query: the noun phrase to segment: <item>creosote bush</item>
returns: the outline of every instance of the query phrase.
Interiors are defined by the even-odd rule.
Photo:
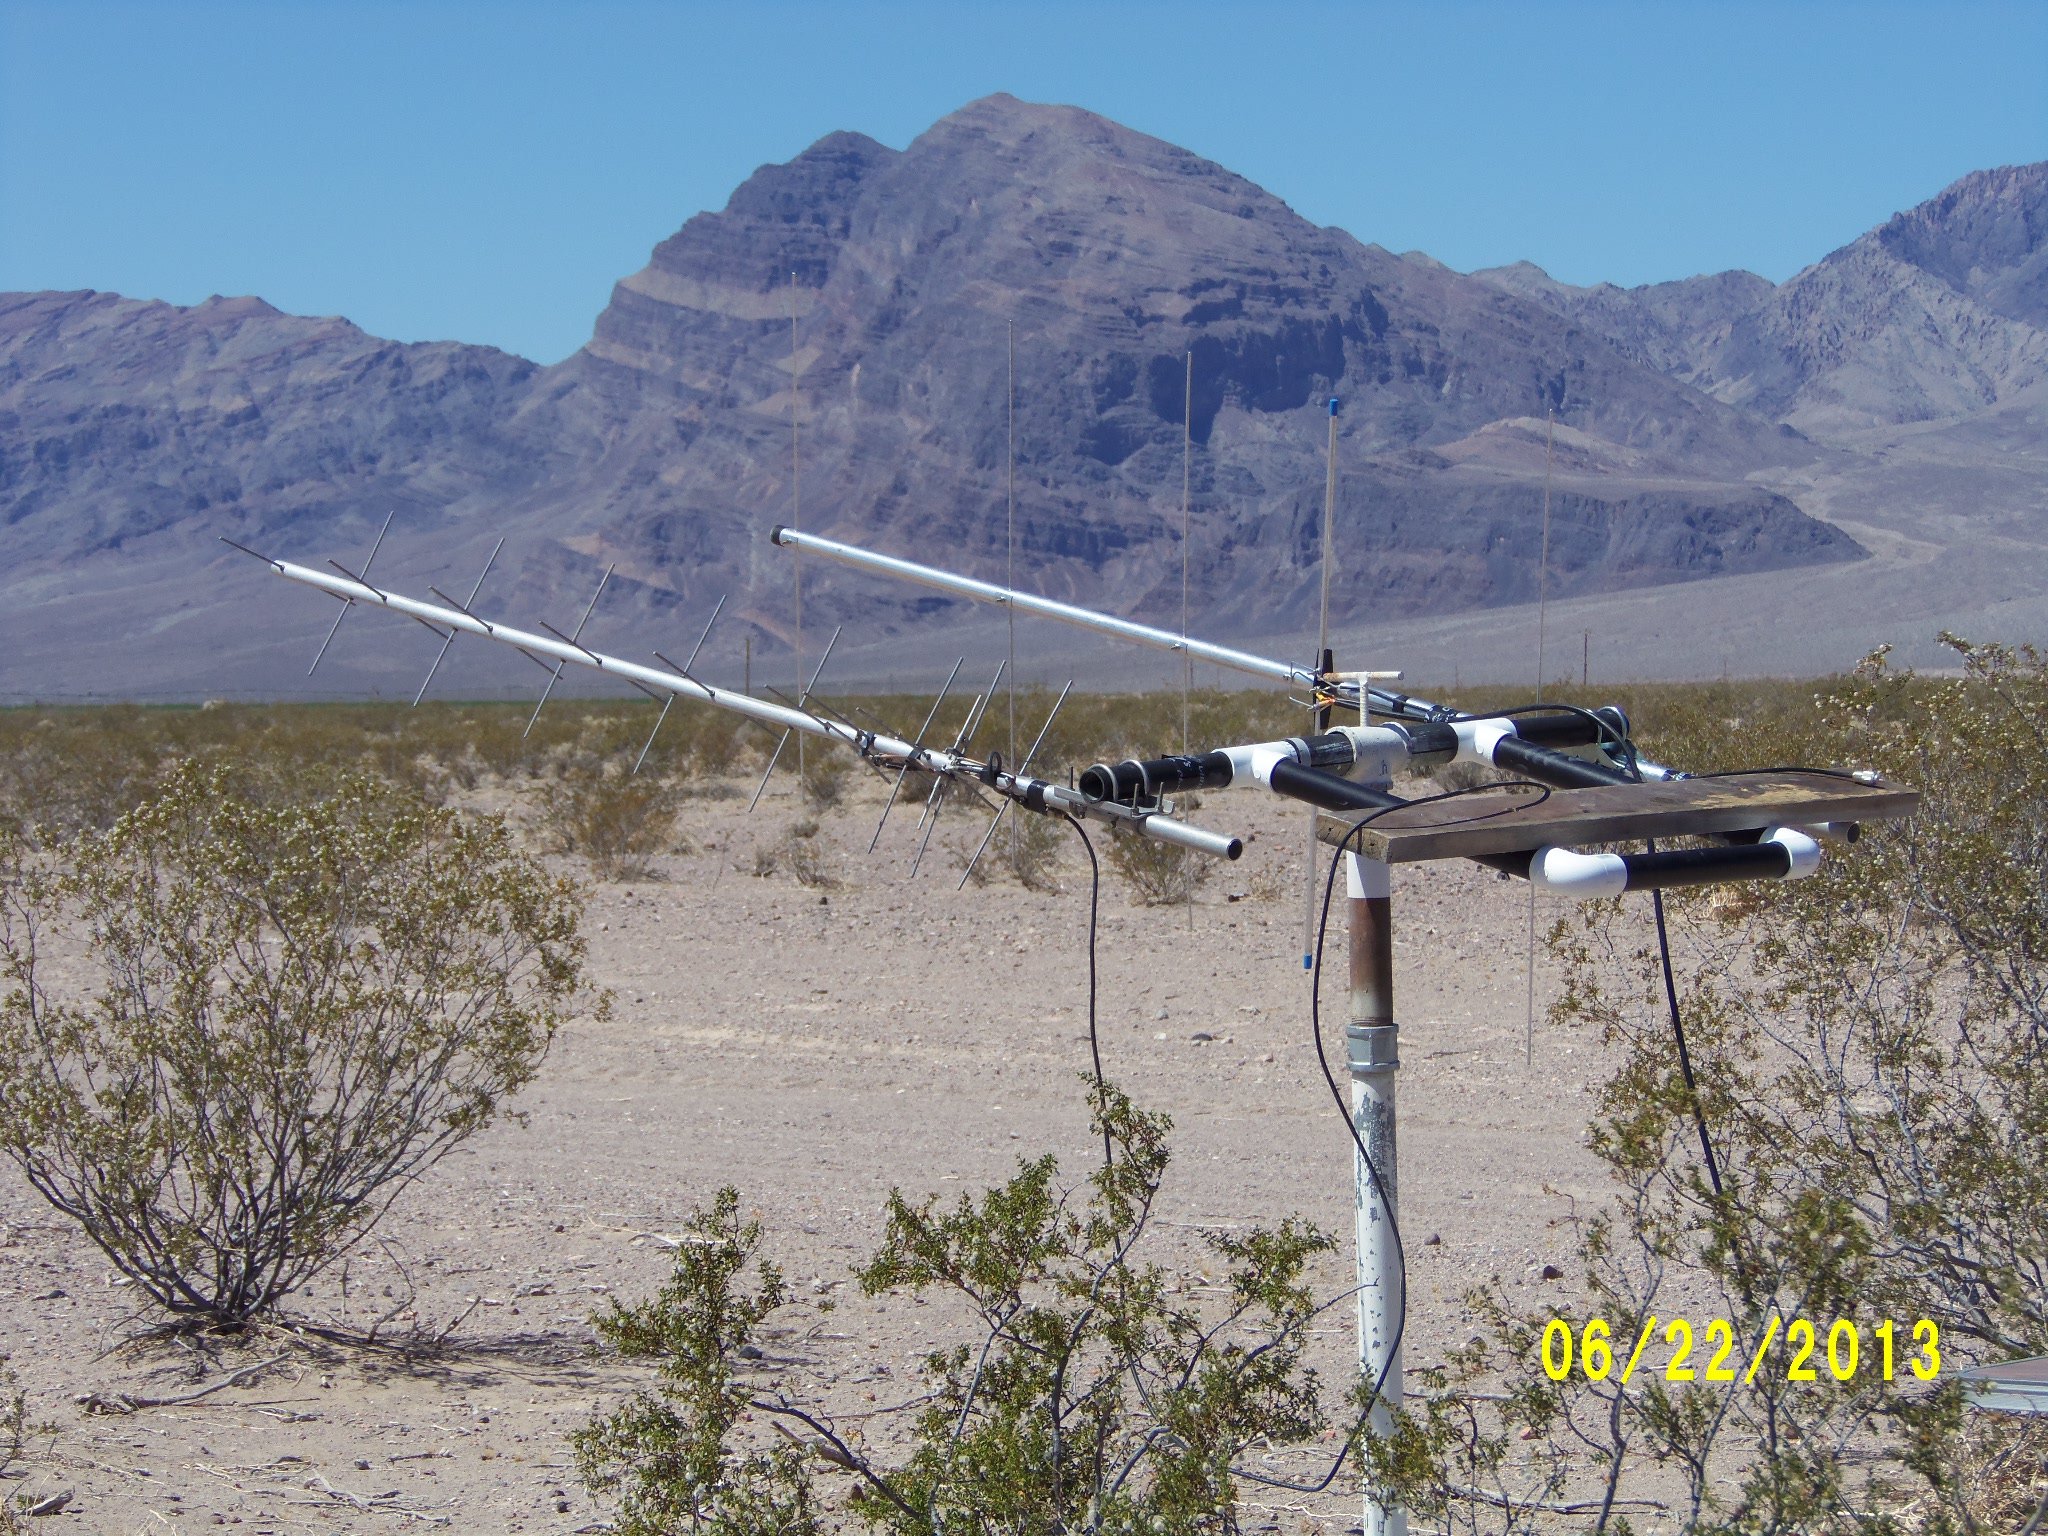
[[[1106,860],[1143,906],[1171,905],[1189,901],[1214,874],[1215,858],[1178,845],[1132,833],[1120,832],[1109,841]],[[1188,796],[1182,802],[1182,808],[1190,813],[1200,808],[1200,797]]]
[[[80,835],[54,854],[16,856],[0,889],[0,1150],[151,1299],[175,1312],[230,1325],[269,1309],[347,1250],[436,1159],[489,1124],[538,1069],[559,1024],[586,999],[575,890],[514,851],[502,822],[456,815],[358,773],[323,776],[290,793],[275,774],[246,785],[221,766],[187,762],[106,832]]]
[[[2034,1509],[2046,1436],[2036,1422],[1969,1410],[1952,1377],[1960,1366],[2048,1352],[2048,656],[1951,640],[1964,670],[1948,680],[1898,675],[1879,656],[1790,709],[1764,709],[1701,689],[1690,708],[1664,695],[1654,755],[1698,770],[1781,763],[1879,769],[1923,793],[1911,821],[1871,826],[1808,879],[1665,896],[1696,1093],[1680,1068],[1647,900],[1592,903],[1559,925],[1554,941],[1567,970],[1555,1021],[1597,1029],[1620,1063],[1597,1093],[1592,1148],[1613,1176],[1614,1198],[1577,1225],[1584,1304],[1569,1321],[1605,1320],[1619,1359],[1652,1316],[1658,1328],[1633,1380],[1548,1379],[1537,1359],[1553,1310],[1527,1308],[1496,1286],[1472,1299],[1481,1333],[1373,1452],[1419,1514],[1455,1530],[1621,1532],[1648,1510],[1683,1532],[1804,1536],[1949,1536],[2017,1530]],[[1797,1321],[1814,1327],[1817,1345],[1795,1379],[1792,1349],[1777,1346],[1751,1380],[1746,1365],[1773,1326],[1782,1339]],[[1708,1319],[1732,1322],[1734,1369],[1714,1373]],[[1677,1318],[1696,1330],[1683,1375],[1667,1375]],[[1694,1114],[1703,1114],[1722,1179],[1717,1193],[1701,1154]],[[1939,1369],[1924,1383],[1911,1367],[1929,1365],[1921,1321],[1938,1326]],[[1840,1323],[1858,1331],[1861,1367],[1844,1372]],[[1889,1381],[1878,1330],[1889,1319],[1896,1335]]]
[[[1139,1257],[1168,1160],[1165,1117],[1137,1111],[1117,1089],[1104,1086],[1092,1098],[1095,1125],[1114,1153],[1081,1190],[1062,1190],[1052,1156],[1023,1162],[1008,1183],[949,1206],[891,1195],[881,1247],[857,1275],[866,1294],[949,1295],[974,1317],[970,1338],[926,1357],[927,1392],[898,1411],[902,1451],[888,1458],[858,1448],[893,1438],[872,1425],[863,1437],[842,1433],[797,1375],[749,1358],[748,1342],[787,1299],[779,1271],[759,1253],[764,1235],[729,1188],[693,1217],[669,1279],[649,1302],[611,1305],[597,1325],[610,1346],[656,1365],[656,1385],[574,1436],[580,1474],[595,1492],[618,1495],[621,1536],[693,1531],[709,1536],[808,1535],[826,1530],[820,1468],[846,1478],[845,1514],[862,1528],[904,1536],[948,1532],[1235,1533],[1241,1455],[1252,1445],[1301,1443],[1327,1428],[1314,1374],[1301,1359],[1316,1308],[1304,1277],[1312,1261],[1334,1248],[1327,1235],[1298,1223],[1204,1238],[1220,1271],[1211,1305],[1188,1298],[1168,1271]]]
[[[574,771],[548,782],[541,792],[540,824],[551,850],[587,857],[598,880],[650,879],[655,873],[651,859],[677,850],[678,795],[674,785],[653,775],[633,775],[620,768]]]

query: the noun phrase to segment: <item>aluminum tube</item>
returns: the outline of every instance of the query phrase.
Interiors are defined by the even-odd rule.
[[[997,775],[994,787],[1032,809],[1108,821],[1153,838],[1230,860],[1239,859],[1243,850],[1242,839],[1210,831],[1163,815],[1137,811],[1113,802],[1097,801],[1078,791],[1044,781],[1012,779],[1009,775]]]
[[[784,527],[776,527],[769,536],[774,543],[981,602],[1070,623],[1152,647],[1177,652],[1252,675],[1306,687],[1318,681],[1313,670],[1106,615],[1099,612],[1010,589]]]

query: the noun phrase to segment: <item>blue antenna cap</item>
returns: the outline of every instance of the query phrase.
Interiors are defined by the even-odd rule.
[[[1340,402],[1340,397],[1331,396],[1328,401],[1328,412],[1330,416],[1334,417],[1339,414]]]

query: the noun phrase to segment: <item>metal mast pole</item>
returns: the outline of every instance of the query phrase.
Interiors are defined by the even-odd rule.
[[[1354,1153],[1356,1254],[1359,1303],[1359,1360],[1367,1384],[1384,1379],[1383,1391],[1368,1420],[1375,1434],[1387,1434],[1403,1394],[1402,1360],[1396,1341],[1405,1306],[1402,1253],[1395,1233],[1398,1205],[1397,1110],[1398,1033],[1394,1015],[1390,877],[1386,862],[1347,853],[1349,1001],[1346,1035],[1353,1124],[1371,1162]],[[1362,1526],[1363,1536],[1406,1536],[1405,1511],[1380,1504],[1367,1488]],[[1391,782],[1391,761],[1374,762],[1360,782],[1384,790]]]

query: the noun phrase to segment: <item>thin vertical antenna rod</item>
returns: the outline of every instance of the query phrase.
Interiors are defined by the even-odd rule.
[[[1006,571],[1006,587],[1015,590],[1015,549],[1017,439],[1016,434],[1016,368],[1015,325],[1012,319],[1007,325],[1008,363],[1008,437]],[[1010,763],[1017,763],[1016,690],[1016,642],[1015,603],[1005,603],[1008,628],[1007,670],[1009,675],[1007,751]],[[1012,863],[1015,863],[1016,841],[1014,829],[1011,838]]]
[[[307,675],[311,676],[323,658],[349,609],[353,606],[353,599],[344,598],[341,608],[314,658]],[[359,574],[355,577],[366,584],[369,571],[394,514],[388,513]]]
[[[1535,700],[1541,702],[1545,682],[1544,673],[1547,615],[1548,562],[1550,538],[1552,486],[1552,474],[1554,458],[1554,409],[1546,408],[1546,458],[1538,573],[1538,629],[1536,659]]]
[[[1191,751],[1190,699],[1192,680],[1192,656],[1186,646],[1189,626],[1191,515],[1191,467],[1192,349],[1186,355],[1183,450],[1183,508],[1181,633],[1183,662],[1183,755]]]
[[[1328,398],[1328,434],[1326,452],[1326,491],[1322,533],[1320,600],[1315,665],[1318,675],[1309,703],[1311,733],[1326,726],[1323,698],[1325,686],[1321,673],[1328,667],[1330,598],[1333,567],[1334,520],[1337,489],[1337,450],[1339,397]],[[1315,833],[1317,813],[1311,810],[1308,820],[1305,857],[1306,887],[1303,951],[1303,970],[1312,970],[1315,941],[1318,851]]]
[[[800,469],[799,444],[798,353],[797,277],[793,268],[790,273],[790,372],[792,480],[791,525],[800,529]],[[792,566],[794,599],[795,679],[800,695],[804,694],[803,605],[800,561]],[[803,783],[805,768],[805,746],[800,738],[797,745],[799,783]]]
[[[1192,407],[1192,348],[1186,354],[1183,449],[1183,501],[1181,647],[1183,664],[1182,693],[1182,753],[1191,753],[1191,719],[1192,655],[1187,646],[1189,619],[1191,520],[1191,429]],[[1191,932],[1194,919],[1194,882],[1188,881],[1185,890],[1185,905],[1188,925]]]

